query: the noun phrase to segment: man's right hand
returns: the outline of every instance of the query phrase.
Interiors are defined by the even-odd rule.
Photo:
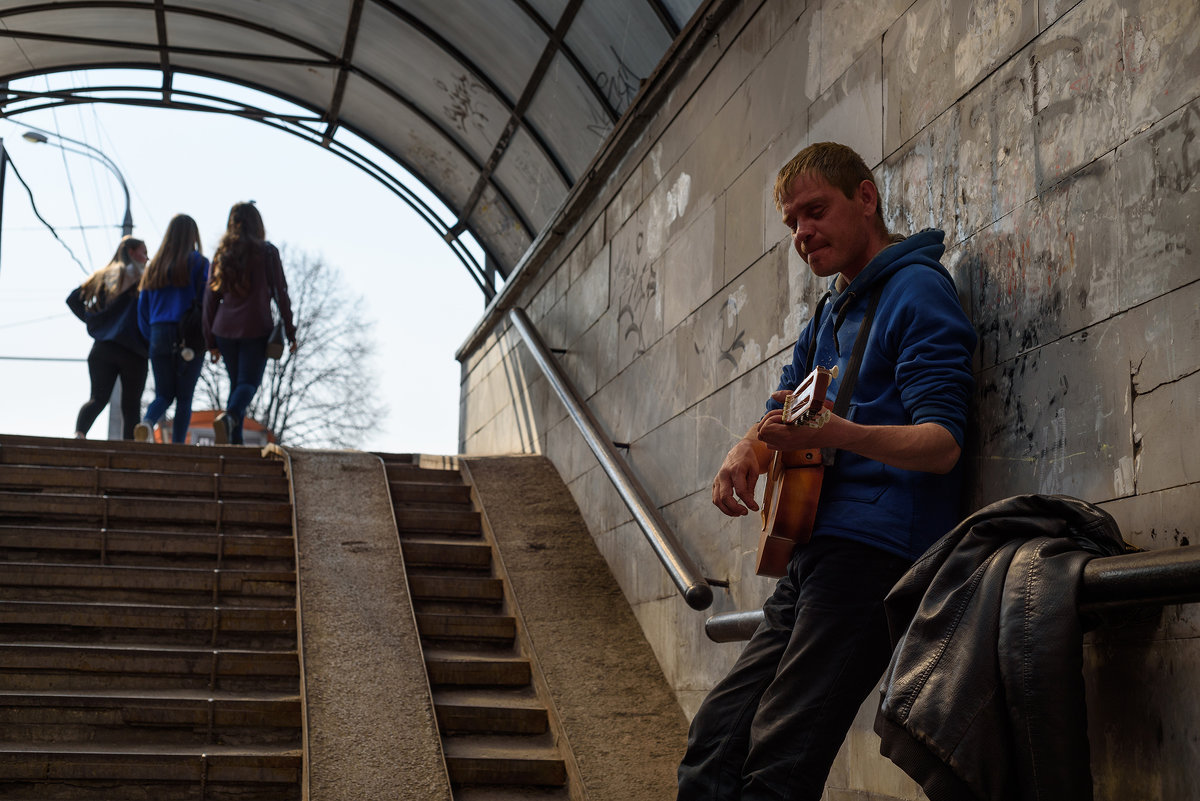
[[[762,471],[760,450],[766,447],[745,437],[730,450],[713,482],[712,495],[713,504],[726,515],[736,517],[745,515],[760,508],[754,498],[758,476]]]

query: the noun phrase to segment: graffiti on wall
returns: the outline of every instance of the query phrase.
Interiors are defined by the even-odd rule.
[[[483,91],[484,87],[464,74],[456,76],[449,85],[438,78],[435,83],[448,97],[448,104],[442,109],[453,126],[463,133],[467,133],[469,126],[480,133],[484,132],[488,118],[478,107],[474,99],[475,93]]]
[[[643,79],[634,72],[617,51],[610,44],[609,49],[616,65],[615,69],[611,72],[604,70],[598,71],[594,78],[595,83],[610,107],[619,115],[627,108],[640,89]],[[605,139],[613,127],[613,121],[604,109],[592,108],[592,121],[587,126],[587,130],[600,139]]]
[[[694,351],[702,360],[711,363],[713,367],[718,368],[727,363],[731,369],[737,369],[740,358],[747,348],[746,329],[740,319],[740,312],[748,299],[748,292],[743,284],[713,311],[714,324],[701,326],[702,331],[717,332],[706,340],[694,342]]]
[[[639,231],[632,239],[632,253],[629,247],[619,249],[613,256],[614,279],[621,285],[617,299],[619,339],[622,344],[632,346],[632,358],[640,357],[651,343],[648,326],[655,314],[658,301],[658,277],[653,266],[645,256],[645,234]]]

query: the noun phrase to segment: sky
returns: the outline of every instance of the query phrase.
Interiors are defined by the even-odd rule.
[[[146,241],[152,256],[172,215],[183,212],[197,220],[205,254],[211,259],[233,202],[253,199],[261,212],[269,241],[317,256],[340,271],[350,294],[363,296],[377,346],[373,369],[379,380],[378,398],[389,410],[361,449],[402,453],[452,454],[457,452],[460,366],[453,355],[484,313],[484,295],[449,247],[406,203],[372,177],[335,154],[288,133],[228,115],[90,103],[0,119],[0,136],[13,164],[30,187],[38,209],[70,251],[34,216],[28,195],[10,168],[5,182],[0,237],[0,433],[72,437],[76,415],[90,393],[86,362],[22,360],[27,359],[85,359],[92,343],[83,324],[68,311],[64,298],[92,271],[106,264],[119,241],[126,202],[115,176],[98,161],[46,144],[34,144],[21,137],[30,124],[95,146],[116,163],[129,188],[134,235]],[[98,80],[98,73],[76,73],[30,79],[38,89]],[[91,428],[90,439],[107,436],[108,409]],[[226,85],[225,96],[264,97]]]

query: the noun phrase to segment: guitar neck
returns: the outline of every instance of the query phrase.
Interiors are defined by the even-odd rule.
[[[837,374],[837,367],[830,369],[818,366],[809,374],[785,400],[783,411],[783,422],[790,424],[803,424],[821,412],[824,407],[827,391],[832,380]]]

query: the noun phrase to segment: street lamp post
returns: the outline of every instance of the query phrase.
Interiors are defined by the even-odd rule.
[[[129,191],[123,175],[115,163],[103,152],[90,144],[55,133],[36,128],[28,125],[29,129],[22,134],[23,138],[32,143],[49,143],[49,136],[84,149],[78,149],[61,144],[58,146],[64,150],[91,158],[105,165],[117,179],[123,191],[125,200],[125,208],[122,226],[122,236],[132,235],[133,226]],[[109,402],[109,421],[108,440],[123,439],[123,416],[121,410],[121,386],[119,380],[114,385]]]

